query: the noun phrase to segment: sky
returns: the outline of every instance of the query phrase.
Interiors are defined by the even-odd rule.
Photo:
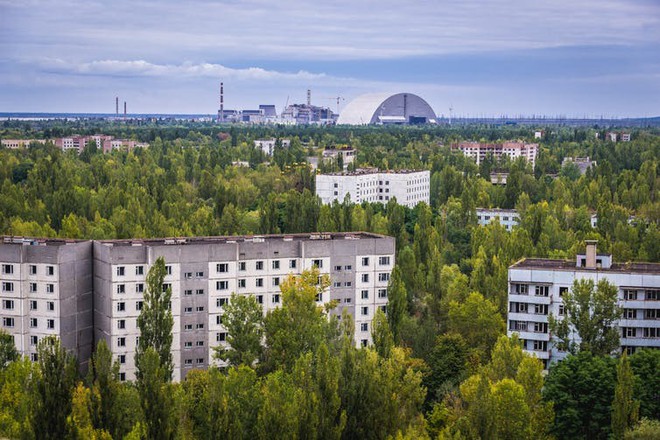
[[[660,0],[329,0],[323,1],[273,0],[0,0],[0,112],[115,112],[115,97],[127,102],[128,113],[178,113],[213,114],[219,107],[219,81],[224,81],[225,109],[250,109],[262,104],[275,104],[279,113],[286,103],[305,103],[307,89],[311,89],[312,103],[338,109],[361,93],[386,92],[413,92],[428,101],[438,115],[470,116],[561,115],[572,117],[660,117]]]

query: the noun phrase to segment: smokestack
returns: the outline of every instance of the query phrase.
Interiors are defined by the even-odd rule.
[[[119,99],[120,98],[116,97],[116,116],[120,115],[119,114]]]
[[[125,100],[124,102],[124,118],[126,118],[127,112],[127,105]]]
[[[223,82],[221,82],[220,87],[220,107],[218,117],[218,122],[223,122],[224,120],[224,86]]]
[[[311,106],[311,89],[307,89],[307,105],[310,106]]]
[[[585,240],[586,246],[586,262],[585,267],[589,269],[596,269],[597,265],[597,240]]]

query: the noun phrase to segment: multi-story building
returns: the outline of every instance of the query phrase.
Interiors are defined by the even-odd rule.
[[[2,329],[13,335],[17,350],[33,360],[37,360],[37,345],[42,338],[49,335],[59,336],[63,346],[76,355],[82,367],[86,365],[92,352],[93,336],[93,310],[92,243],[88,241],[57,240],[53,239],[41,240],[10,237],[3,237],[0,243],[0,274],[1,286],[0,295],[1,305],[0,312]]]
[[[476,211],[478,225],[485,226],[496,219],[498,219],[499,223],[504,226],[506,230],[511,231],[513,227],[518,225],[519,221],[519,215],[516,210],[512,209],[484,208],[477,208]]]
[[[590,160],[590,157],[565,157],[562,162],[562,168],[570,164],[574,164],[579,169],[581,176],[585,174],[588,168],[597,166],[597,162]]]
[[[618,321],[621,349],[631,352],[638,348],[651,347],[660,348],[660,263],[613,263],[611,255],[597,254],[595,241],[587,241],[586,253],[577,255],[576,260],[524,259],[511,266],[508,273],[508,307],[508,334],[518,333],[523,342],[525,350],[534,354],[543,361],[546,366],[551,362],[564,358],[566,354],[555,347],[552,336],[549,331],[549,313],[561,319],[564,313],[562,296],[572,288],[575,279],[591,279],[596,283],[604,279],[617,287],[619,306],[623,308],[623,317]]]
[[[381,171],[374,169],[359,169],[355,171],[316,175],[316,193],[324,204],[331,204],[335,200],[342,202],[347,194],[354,203],[370,202],[385,203],[396,197],[397,203],[412,208],[420,202],[430,203],[430,172],[413,170]]]
[[[371,340],[371,322],[378,307],[386,308],[388,282],[394,263],[394,238],[366,233],[335,233],[331,234],[305,234],[266,236],[193,238],[170,240],[118,240],[94,242],[94,317],[96,340],[104,338],[119,361],[121,379],[133,379],[135,373],[134,356],[138,335],[137,320],[142,304],[148,269],[158,257],[164,257],[167,267],[166,286],[172,288],[172,308],[174,323],[172,352],[175,366],[175,380],[180,380],[191,368],[204,368],[214,363],[214,347],[225,343],[226,331],[222,324],[223,307],[229,302],[232,293],[254,295],[266,312],[282,304],[280,285],[289,274],[297,274],[316,265],[323,274],[330,274],[331,285],[318,299],[320,305],[336,299],[339,305],[333,312],[338,315],[345,309],[354,317],[356,345],[368,345]]]
[[[277,138],[270,138],[266,139],[260,139],[254,140],[254,144],[255,148],[260,149],[264,152],[263,153],[269,156],[272,156],[277,142]],[[280,139],[281,146],[284,148],[290,147],[290,139]]]
[[[0,143],[3,148],[14,149],[23,149],[29,147],[30,144],[33,143],[45,144],[47,140],[39,139],[1,139]]]
[[[496,160],[503,156],[507,156],[513,160],[521,156],[534,167],[536,158],[538,151],[538,144],[534,143],[514,142],[505,142],[497,144],[489,144],[472,141],[466,141],[450,145],[452,149],[461,151],[464,155],[473,158],[478,165],[490,155]]]
[[[342,161],[344,170],[345,168],[346,170],[348,166],[354,163],[356,154],[356,149],[349,147],[342,148],[326,148],[322,153],[323,160],[326,161],[331,160],[338,161],[340,157]]]

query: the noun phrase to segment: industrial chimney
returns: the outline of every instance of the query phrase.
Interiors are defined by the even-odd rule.
[[[589,269],[597,269],[597,240],[585,240],[586,246],[586,260],[585,267]]]
[[[119,112],[119,99],[117,95],[116,100],[116,115],[118,118]]]

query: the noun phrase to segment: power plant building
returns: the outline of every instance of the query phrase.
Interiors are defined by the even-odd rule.
[[[393,124],[403,125],[410,124],[419,124],[436,123],[436,114],[428,103],[420,97],[411,93],[389,94],[385,93],[363,94],[347,104],[339,116],[337,125],[361,125],[378,124],[382,125]]]

